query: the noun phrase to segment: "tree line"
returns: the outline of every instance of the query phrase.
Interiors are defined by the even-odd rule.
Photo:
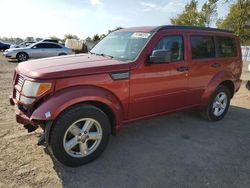
[[[176,25],[187,25],[194,26],[211,27],[211,23],[216,23],[217,28],[232,30],[235,34],[239,36],[243,45],[250,45],[250,0],[220,0],[221,3],[230,4],[229,11],[227,15],[223,18],[218,18],[217,9],[217,5],[219,0],[208,0],[202,5],[200,9],[198,9],[199,5],[197,0],[192,0],[185,5],[184,9],[181,13],[170,19],[171,24]],[[16,38],[8,38],[0,38],[0,40],[12,42],[19,43],[23,41],[39,41],[40,38],[27,37],[26,39]],[[51,36],[50,39],[55,39],[64,43],[68,39],[79,39],[78,35],[66,34],[62,39],[55,36]],[[93,41],[95,42],[100,40],[106,36],[106,34],[102,34],[100,35],[96,34],[91,37],[88,37],[84,40],[89,41]],[[118,27],[107,32],[109,33],[122,28]]]
[[[188,3],[187,3],[182,13],[178,15],[170,20],[172,24],[177,25],[185,25],[198,26],[207,27],[211,26],[211,23],[216,23],[217,28],[231,30],[237,35],[239,36],[243,45],[250,45],[250,0],[234,0],[236,1],[228,0],[221,0],[222,3],[226,4],[230,3],[229,11],[225,18],[217,18],[217,4],[219,0],[209,0],[203,4],[200,10],[198,10],[198,1],[192,0]]]
[[[18,37],[0,37],[0,41],[3,41],[13,43],[17,43],[17,44],[21,43],[25,41],[37,41],[37,42],[42,40],[44,38],[27,37],[23,39]],[[71,34],[67,34],[63,36],[65,37],[64,38],[60,38],[56,36],[51,36],[48,38],[56,40],[62,43],[66,43],[64,42],[68,39],[73,39],[80,40],[80,39],[77,35]],[[87,41],[91,41],[95,42],[99,41],[104,38],[107,34],[99,34],[101,35],[96,34],[91,37],[88,37],[83,40]],[[108,34],[112,32],[123,28],[121,27],[116,27],[115,29],[109,30],[108,29]]]

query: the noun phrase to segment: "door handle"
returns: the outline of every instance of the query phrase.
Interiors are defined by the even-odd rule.
[[[176,69],[176,70],[180,72],[184,72],[189,70],[189,67],[185,66],[181,66]]]
[[[221,66],[221,64],[217,63],[215,63],[211,65],[211,67],[216,68],[222,67]]]

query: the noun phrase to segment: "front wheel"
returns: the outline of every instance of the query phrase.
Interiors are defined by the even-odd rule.
[[[28,56],[26,53],[20,52],[22,53],[18,53],[16,57],[19,63],[20,62],[27,61],[29,57]]]
[[[213,94],[207,106],[202,113],[203,117],[208,120],[213,121],[217,121],[222,119],[226,114],[228,110],[230,103],[230,99],[231,97],[229,89],[225,86],[221,85],[217,87],[217,88]]]
[[[106,114],[102,111],[94,106],[90,105],[80,105],[69,109],[61,115],[59,117],[53,125],[51,132],[49,144],[49,150],[53,157],[58,161],[63,164],[67,166],[79,166],[87,163],[97,158],[104,150],[108,142],[110,133],[110,123],[108,118]]]

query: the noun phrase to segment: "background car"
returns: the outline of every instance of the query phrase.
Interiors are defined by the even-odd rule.
[[[52,39],[44,39],[38,42],[50,42],[59,43],[58,40]]]
[[[0,42],[0,51],[5,51],[5,50],[10,48],[10,44],[2,42]]]
[[[34,44],[33,44],[25,48],[15,48],[6,50],[3,55],[7,58],[12,59],[17,59],[19,62],[26,61],[31,58],[43,58],[48,57],[65,55],[74,54],[73,50],[65,47],[65,46],[56,43],[48,42],[39,42]]]
[[[34,42],[28,41],[30,42],[25,41],[27,42],[23,42],[19,44],[13,44],[9,47],[12,49],[13,48],[21,48],[26,47],[36,42],[32,41]]]

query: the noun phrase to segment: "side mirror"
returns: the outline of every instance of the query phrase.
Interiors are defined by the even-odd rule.
[[[167,50],[163,50],[159,49],[161,50],[155,50],[153,51],[151,56],[149,58],[149,62],[154,64],[155,62],[155,64],[164,63],[170,63],[171,61],[171,51]]]

